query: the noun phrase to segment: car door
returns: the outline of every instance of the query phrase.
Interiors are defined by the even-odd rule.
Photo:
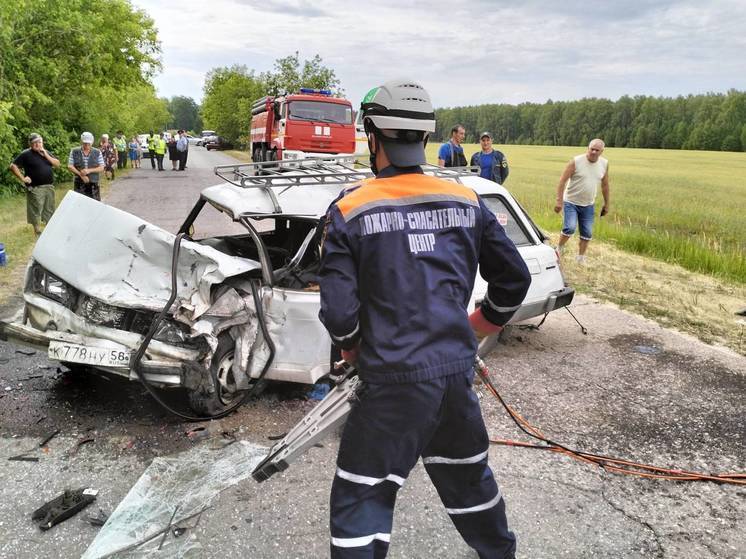
[[[538,237],[530,221],[522,210],[514,200],[498,193],[482,195],[485,204],[495,215],[498,221],[514,244],[525,261],[531,275],[531,285],[523,303],[526,306],[546,300],[551,293],[564,288],[564,280],[560,272],[556,254],[552,247],[542,242]],[[483,278],[478,273],[475,284],[469,309],[475,308],[476,302],[481,300],[486,292],[487,285]],[[523,319],[531,317],[519,312],[516,317]]]

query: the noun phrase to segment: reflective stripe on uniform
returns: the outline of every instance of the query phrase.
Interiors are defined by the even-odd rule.
[[[497,494],[494,498],[487,502],[482,504],[471,507],[463,508],[446,508],[447,513],[451,515],[456,515],[472,513],[483,511],[491,508],[498,504],[502,497],[499,487]]]
[[[382,478],[377,478],[355,474],[341,469],[342,468],[337,468],[336,475],[341,478],[354,483],[362,484],[371,486],[376,485],[385,481],[392,481],[402,487],[405,479],[399,476],[392,474]]]
[[[404,174],[393,178],[375,179],[368,179],[362,182],[362,187],[352,191],[336,202],[337,206],[346,222],[362,212],[378,206],[398,206],[441,201],[452,201],[475,206],[479,204],[476,193],[466,186],[419,174]]]
[[[488,454],[487,450],[479,454],[470,457],[462,458],[452,458],[440,456],[435,456],[423,457],[423,464],[472,464],[477,463],[486,458]]]
[[[395,199],[384,199],[371,201],[361,205],[351,210],[347,214],[343,214],[346,222],[366,211],[379,207],[396,207],[411,206],[419,204],[426,204],[436,202],[454,202],[478,206],[478,203],[454,194],[424,194],[422,195],[412,196]]]
[[[485,294],[483,301],[487,303],[490,308],[497,312],[504,313],[515,311],[521,307],[521,304],[513,306],[507,307],[502,307],[495,304],[490,300],[488,294]]]
[[[353,338],[359,331],[360,326],[358,322],[355,327],[351,333],[341,336],[336,336],[332,334],[331,336],[334,341],[341,342]]]
[[[338,538],[332,537],[331,540],[332,544],[338,547],[349,548],[366,546],[375,540],[379,540],[385,542],[390,542],[390,533],[377,533],[371,535],[353,538]]]

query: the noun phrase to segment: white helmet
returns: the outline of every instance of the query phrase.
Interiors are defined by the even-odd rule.
[[[373,133],[382,141],[386,154],[393,165],[400,167],[426,164],[424,149],[428,134],[435,131],[435,117],[429,94],[420,84],[412,80],[400,79],[392,80],[370,90],[365,96],[361,104],[361,109],[366,133]]]
[[[86,143],[91,144],[94,142],[94,137],[92,133],[88,132],[83,132],[80,138],[82,143]]]

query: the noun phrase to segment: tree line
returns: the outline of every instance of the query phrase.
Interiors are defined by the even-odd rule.
[[[468,142],[477,142],[480,132],[489,131],[497,144],[586,145],[592,138],[601,137],[608,146],[620,147],[738,151],[746,151],[746,92],[731,90],[724,94],[712,93],[671,98],[644,96],[624,96],[615,101],[598,98],[586,98],[574,101],[548,101],[542,104],[524,103],[518,105],[496,104],[436,109],[436,137],[442,140],[449,138],[451,127],[458,123],[466,128]]]

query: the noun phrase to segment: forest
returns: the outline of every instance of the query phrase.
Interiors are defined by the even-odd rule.
[[[592,138],[601,137],[609,147],[653,148],[728,151],[746,151],[746,92],[731,90],[726,93],[711,93],[670,98],[645,96],[624,96],[615,101],[598,98],[588,98],[572,101],[548,101],[542,104],[524,103],[518,105],[494,104],[436,109],[436,139],[447,140],[453,126],[458,123],[466,128],[466,142],[477,142],[480,132],[489,131],[497,144],[514,144],[568,146],[586,145]]]

